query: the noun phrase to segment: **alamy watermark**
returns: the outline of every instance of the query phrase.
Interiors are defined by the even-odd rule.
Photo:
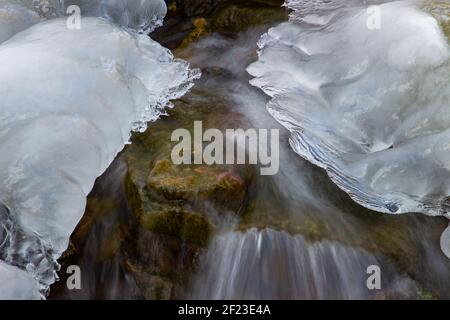
[[[379,266],[377,265],[371,265],[367,267],[366,273],[369,275],[366,281],[366,285],[367,289],[372,290],[380,290],[381,288],[381,270]]]
[[[171,136],[171,140],[179,143],[174,146],[171,153],[171,159],[173,163],[177,165],[184,164],[205,164],[209,165],[218,164],[260,164],[260,175],[274,175],[278,173],[279,167],[279,129],[255,129],[251,128],[246,130],[242,129],[226,129],[224,134],[220,129],[208,129],[203,132],[202,121],[194,121],[194,133],[193,138],[190,131],[184,128],[176,129]]]
[[[381,7],[378,5],[372,5],[367,8],[367,15],[368,17],[366,23],[368,29],[371,30],[380,30],[381,28]]]
[[[69,274],[69,275],[66,281],[66,287],[70,290],[81,290],[81,270],[79,266],[77,265],[69,265],[67,268],[66,273]]]
[[[368,290],[381,290],[381,268],[377,265],[369,265],[366,270],[368,276],[366,282],[366,286]],[[67,278],[66,283],[66,287],[70,290],[81,290],[81,268],[77,265],[69,265],[66,270],[66,272],[69,276]]]
[[[79,6],[75,5],[70,5],[69,7],[68,5],[66,12],[69,16],[66,21],[66,25],[69,30],[80,30],[81,28],[81,9]]]

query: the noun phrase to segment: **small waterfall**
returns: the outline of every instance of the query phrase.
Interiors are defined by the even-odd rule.
[[[230,232],[219,235],[213,241],[208,251],[201,260],[199,274],[195,279],[190,298],[197,299],[367,299],[380,295],[379,291],[371,291],[367,289],[366,282],[368,277],[367,268],[372,265],[383,265],[384,269],[383,285],[389,284],[384,293],[392,289],[392,284],[396,284],[393,268],[382,259],[363,250],[327,241],[316,243],[308,243],[301,235],[293,236],[283,231],[251,229],[245,232]]]

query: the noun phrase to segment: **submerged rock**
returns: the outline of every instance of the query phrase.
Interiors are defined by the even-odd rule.
[[[179,128],[193,129],[193,121],[202,119],[204,127],[222,127],[226,109],[222,107],[227,101],[217,96],[213,99],[204,91],[205,99],[198,100],[198,95],[191,94],[175,104],[175,108],[168,112],[169,116],[160,120],[145,132],[133,136],[132,142],[122,154],[127,164],[126,191],[128,201],[132,210],[135,222],[131,227],[130,234],[125,250],[127,270],[133,275],[134,279],[146,298],[153,299],[159,298],[164,299],[176,297],[188,279],[195,271],[198,257],[207,246],[212,233],[219,225],[224,217],[231,219],[238,216],[246,201],[246,194],[252,178],[252,170],[248,166],[226,165],[174,165],[170,158],[172,147],[177,143],[170,140],[172,131]],[[201,86],[193,91],[202,90]]]
[[[268,6],[261,6],[255,7],[250,4],[240,5],[232,4],[218,11],[216,15],[212,17],[211,26],[212,30],[226,34],[232,34],[240,32],[252,27],[268,24],[283,20],[286,16],[286,12],[282,9],[278,7]]]
[[[240,32],[250,28],[266,24],[272,24],[276,22],[281,22],[287,18],[287,12],[282,6],[283,0],[253,0],[249,1],[223,0],[211,0],[209,1],[197,0],[181,1],[172,1],[169,10],[164,26],[153,34],[152,37],[167,47],[171,49],[179,48],[183,49],[187,47],[198,40],[216,32],[225,35],[233,37]]]

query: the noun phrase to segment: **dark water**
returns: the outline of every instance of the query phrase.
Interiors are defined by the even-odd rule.
[[[89,196],[90,202],[94,199],[114,199],[112,206],[102,204],[101,202],[88,209],[86,214],[90,214],[89,210],[102,212],[89,228],[88,233],[80,246],[83,249],[65,264],[79,266],[81,271],[81,290],[67,290],[66,283],[68,275],[63,268],[59,274],[61,279],[51,289],[49,299],[137,299],[142,298],[131,276],[127,274],[123,265],[123,256],[119,250],[111,259],[102,259],[102,252],[111,240],[111,235],[115,235],[118,231],[117,227],[122,223],[127,223],[131,215],[131,211],[127,203],[124,188],[126,169],[125,163],[119,157],[115,160],[107,171],[97,180],[94,188]]]

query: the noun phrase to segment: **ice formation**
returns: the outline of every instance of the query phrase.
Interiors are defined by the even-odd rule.
[[[81,30],[67,29],[66,18],[58,18],[58,10],[45,10],[45,15],[35,9],[36,1],[0,1],[0,35],[4,42],[0,44],[0,169],[0,274],[1,298],[44,297],[50,285],[55,281],[58,266],[56,260],[67,247],[70,235],[83,215],[86,199],[96,179],[104,171],[127,142],[132,130],[144,130],[148,121],[157,119],[171,99],[177,98],[185,93],[199,74],[197,70],[191,70],[186,62],[174,58],[170,52],[138,31],[151,29],[165,11],[163,0],[129,1],[151,11],[142,11],[135,7],[123,8],[124,1],[101,1],[109,14],[98,14],[109,19],[83,16]],[[138,19],[121,18],[117,13],[115,5],[123,12],[144,12],[145,16]],[[49,20],[48,12],[54,12]]]
[[[150,32],[156,27],[160,26],[167,11],[164,1],[160,0],[146,0],[142,1],[138,0],[0,0],[0,43],[6,40],[15,34],[29,27],[34,24],[50,18],[72,14],[71,6],[79,6],[81,17],[103,17],[125,28],[135,30],[142,33]]]
[[[17,268],[8,264],[7,264],[0,260],[0,277],[1,281],[0,300],[16,299],[31,300],[35,300],[40,298],[39,288],[37,283],[31,274],[26,271]]]
[[[293,149],[304,158],[325,169],[332,180],[358,203],[371,209],[387,213],[421,212],[430,215],[448,215],[450,211],[450,91],[450,52],[448,40],[450,33],[450,2],[435,0],[409,1],[351,1],[341,0],[319,1],[289,0],[285,4],[293,10],[289,21],[271,29],[259,41],[259,60],[248,67],[248,72],[255,77],[251,82],[272,98],[267,107],[270,113],[291,132],[290,142]]]
[[[79,6],[81,9],[81,14],[84,16],[99,16],[104,17],[124,27],[147,32],[151,31],[156,27],[162,25],[163,17],[166,15],[167,9],[164,1],[156,0],[151,1],[147,0],[144,1],[138,0],[61,0],[63,12],[67,12],[68,8],[73,5]]]
[[[39,22],[40,18],[37,12],[34,11],[18,2],[9,1],[5,0],[0,0],[0,43],[8,39],[15,34],[29,27],[35,23]]]

